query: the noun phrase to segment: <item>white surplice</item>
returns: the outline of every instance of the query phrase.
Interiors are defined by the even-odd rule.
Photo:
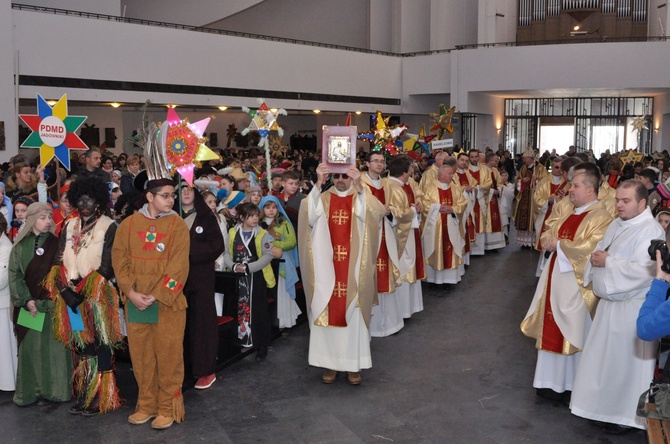
[[[11,320],[11,315],[13,311],[10,301],[8,270],[8,265],[12,244],[8,237],[2,232],[0,239],[0,390],[5,391],[14,391],[17,368],[17,345],[16,338],[14,334],[14,326]]]
[[[307,197],[310,231],[310,237],[315,262],[319,260],[319,266],[314,266],[314,293],[311,304],[308,301],[307,312],[310,329],[308,360],[309,365],[340,371],[357,372],[371,367],[370,333],[358,305],[358,295],[354,298],[347,308],[346,317],[347,327],[325,327],[314,325],[314,317],[320,315],[328,304],[335,284],[335,274],[332,262],[333,255],[327,214],[322,203],[318,187],[314,187]],[[356,219],[352,222],[358,224],[359,233],[364,233],[364,223],[366,208],[365,193],[360,193],[354,200],[354,212]],[[356,255],[355,278],[358,283],[363,241],[361,240]],[[349,192],[333,191],[340,197],[346,196]]]
[[[573,414],[588,419],[646,429],[645,419],[636,416],[636,407],[640,394],[648,389],[653,376],[655,366],[657,343],[637,339],[636,324],[638,314],[655,273],[655,265],[647,251],[651,240],[665,238],[665,232],[646,208],[643,213],[632,219],[624,221],[619,218],[613,221],[603,239],[596,247],[595,251],[609,249],[605,267],[592,267],[589,261],[585,271],[585,286],[592,280],[594,292],[600,299],[593,322],[582,353],[575,380],[570,407]]]

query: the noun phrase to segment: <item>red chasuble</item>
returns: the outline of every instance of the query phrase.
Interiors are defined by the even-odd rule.
[[[354,195],[342,197],[332,194],[330,200],[329,216],[328,221],[333,252],[333,261],[335,276],[335,285],[328,304],[328,326],[347,326],[346,319],[347,291],[351,244],[351,228],[353,221],[352,209],[354,205]]]
[[[549,266],[549,274],[547,279],[546,296],[544,314],[541,349],[547,351],[561,354],[563,350],[564,337],[554,319],[551,307],[551,280],[558,254],[554,253]],[[573,214],[566,219],[561,226],[558,232],[558,238],[563,239],[574,240],[574,236],[583,220],[590,211],[586,211],[579,215]]]
[[[390,292],[389,283],[389,255],[385,235],[385,223],[382,223],[382,233],[379,251],[376,262],[377,278],[377,289],[378,293],[386,293]],[[383,188],[382,189],[378,189],[372,186],[368,186],[369,189],[374,197],[384,205],[385,205],[385,196]]]
[[[465,250],[466,253],[470,251],[470,247],[469,243],[474,243],[476,240],[476,235],[475,222],[474,222],[471,214],[467,216],[466,226],[467,234],[467,239],[470,242],[466,242]],[[464,187],[466,187],[470,185],[469,181],[467,177],[467,173],[462,173],[456,172],[459,179],[459,184]],[[475,211],[476,217],[478,217],[479,211]],[[479,209],[478,203],[477,203],[475,209]]]
[[[502,232],[502,224],[500,218],[500,213],[498,201],[498,196],[493,195],[490,201],[491,225],[491,229],[493,233]],[[497,190],[497,181],[493,172],[492,173],[492,187],[490,192],[493,193],[493,190]]]
[[[451,214],[440,213],[441,221],[442,233],[443,257],[444,269],[451,269],[455,268],[453,262],[453,246],[450,240],[447,226],[449,217],[455,217]],[[440,203],[439,204],[453,206],[453,198],[451,188],[445,190],[438,188]]]
[[[546,221],[552,213],[553,207],[553,203],[548,203],[547,211],[544,217],[540,233],[537,237],[537,241],[536,250],[542,250],[541,243],[540,239],[542,234],[546,231]],[[555,195],[559,191],[563,189],[567,184],[567,182],[564,182],[558,185],[550,184],[550,195]]]
[[[475,221],[476,232],[479,233],[483,232],[484,230],[482,226],[481,214],[479,200],[475,199],[474,205]],[[480,170],[475,171],[469,170],[471,176],[476,180],[477,184],[480,184]]]
[[[421,240],[419,230],[417,229],[411,229],[414,233],[416,253],[415,265],[416,277],[417,280],[425,279],[426,278]],[[411,185],[407,184],[403,184],[403,188],[408,198],[409,205],[414,205],[416,201]]]

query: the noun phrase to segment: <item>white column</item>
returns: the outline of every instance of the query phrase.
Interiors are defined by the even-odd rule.
[[[16,57],[15,47],[13,39],[13,31],[11,0],[0,0],[0,39],[3,43],[0,47],[0,58],[4,61],[0,65],[0,121],[4,126],[4,142],[4,151],[0,151],[0,162],[8,161],[10,157],[18,154],[18,132],[17,97],[14,80]]]

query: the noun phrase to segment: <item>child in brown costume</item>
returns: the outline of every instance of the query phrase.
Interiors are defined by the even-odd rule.
[[[138,399],[135,411],[127,420],[132,424],[143,424],[154,418],[151,424],[154,429],[164,429],[170,427],[174,422],[181,423],[185,417],[181,387],[184,376],[183,345],[187,303],[182,289],[189,273],[189,231],[183,220],[172,209],[175,190],[174,182],[168,179],[155,179],[148,182],[145,197],[146,202],[139,212],[125,219],[118,228],[114,242],[112,260],[118,285],[125,302],[129,346],[133,368],[139,389]],[[158,304],[157,323],[138,323],[128,320],[130,311],[142,312],[156,308],[152,304]]]

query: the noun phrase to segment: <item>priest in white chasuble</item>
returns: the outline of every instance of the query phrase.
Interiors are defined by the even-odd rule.
[[[625,431],[630,427],[646,429],[645,419],[636,415],[637,402],[641,393],[648,389],[655,372],[657,341],[643,341],[637,337],[636,321],[656,271],[656,264],[647,252],[652,239],[665,239],[665,232],[652,215],[647,205],[647,190],[641,181],[628,180],[619,184],[616,190],[616,201],[619,217],[612,222],[601,242],[597,244],[585,268],[584,285],[593,282],[594,293],[600,298],[577,370],[570,406],[572,413],[578,416],[606,423],[603,427],[605,431]]]
[[[502,178],[498,170],[499,156],[493,152],[487,152],[484,159],[485,166],[490,171],[491,181],[491,186],[485,200],[486,205],[485,238],[485,250],[493,250],[503,248],[507,245],[504,237],[502,216],[501,214]]]
[[[349,383],[356,385],[361,383],[360,370],[372,367],[369,324],[373,302],[377,294],[375,265],[379,248],[380,234],[379,226],[385,210],[361,182],[361,174],[356,168],[350,168],[347,173],[330,174],[334,186],[321,193],[321,188],[330,172],[327,164],[320,164],[317,168],[317,182],[308,196],[301,202],[299,228],[299,251],[303,282],[307,303],[307,311],[310,328],[309,364],[327,369],[322,378],[323,383],[334,383],[338,371],[346,371]]]
[[[538,389],[538,395],[560,399],[572,390],[575,373],[597,302],[590,285],[584,286],[584,268],[595,246],[603,237],[612,219],[611,215],[597,199],[600,173],[596,164],[582,163],[575,166],[569,196],[575,210],[561,216],[542,237],[542,247],[551,253],[548,264],[543,271],[530,307],[520,327],[524,334],[535,339],[538,355],[533,386]]]
[[[423,248],[426,264],[427,281],[436,284],[454,284],[459,283],[464,272],[463,257],[464,240],[460,228],[459,219],[467,205],[461,187],[453,183],[454,163],[445,163],[438,172],[437,187],[428,188],[421,203],[423,220],[422,238]]]
[[[421,209],[420,199],[424,196],[411,176],[413,172],[412,160],[406,155],[398,155],[391,159],[388,166],[389,175],[387,179],[391,192],[390,209],[396,223],[394,227],[396,233],[401,285],[396,288],[396,294],[398,298],[403,318],[409,318],[412,314],[423,310],[423,299],[420,279],[425,278],[424,256],[420,238],[419,228]]]
[[[384,154],[378,151],[374,151],[368,154],[366,162],[367,171],[361,174],[361,181],[371,194],[377,199],[384,210],[385,216],[382,220],[379,228],[381,232],[379,251],[375,263],[377,279],[377,286],[378,296],[377,303],[373,305],[370,324],[370,332],[372,337],[386,337],[398,332],[404,325],[399,299],[396,293],[396,285],[400,278],[398,250],[396,232],[394,225],[398,222],[391,210],[391,190],[389,182],[380,175],[385,171],[386,164]]]

